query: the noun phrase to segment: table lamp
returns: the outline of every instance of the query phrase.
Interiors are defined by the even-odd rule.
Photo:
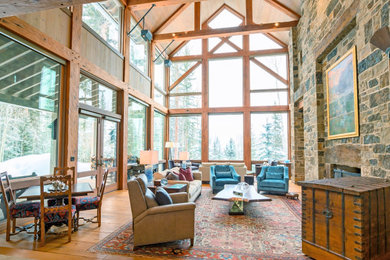
[[[172,155],[171,150],[175,145],[175,143],[173,142],[167,141],[165,145],[165,148],[168,148],[168,160],[172,160]]]
[[[181,152],[179,154],[179,160],[183,161],[182,162],[182,168],[186,169],[186,161],[189,160],[189,152],[185,151]]]
[[[151,150],[147,150],[145,151],[141,151],[140,154],[140,164],[145,165],[145,174],[147,178],[149,184],[151,184],[153,181],[153,165],[158,163],[158,151]]]

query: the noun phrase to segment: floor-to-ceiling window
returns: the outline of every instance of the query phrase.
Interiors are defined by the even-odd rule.
[[[213,114],[209,116],[209,160],[243,160],[243,114]]]
[[[135,100],[135,99],[129,97],[128,116],[128,152],[129,160],[133,161],[137,159],[135,157],[139,158],[141,151],[146,149],[146,136],[147,126],[146,122],[147,116],[147,106],[144,104]]]
[[[154,128],[153,145],[153,149],[158,151],[159,155],[159,160],[163,160],[164,158],[164,143],[165,137],[164,139],[165,133],[165,116],[159,112],[155,111],[154,114]]]
[[[60,93],[62,73],[62,64],[0,33],[0,172],[6,171],[11,179],[25,178],[35,176],[50,175],[57,164],[58,155],[59,123]],[[1,197],[0,202],[0,220],[5,218],[5,206]]]
[[[169,140],[177,145],[174,150],[173,159],[179,159],[179,152],[185,151],[189,152],[190,160],[201,160],[201,145],[202,141],[201,122],[201,115],[185,115],[183,116],[171,116],[169,120]]]
[[[57,162],[58,123],[59,99],[61,80],[61,64],[1,34],[0,35],[0,159],[0,172],[7,171],[11,178],[19,178],[31,176],[51,174]]]

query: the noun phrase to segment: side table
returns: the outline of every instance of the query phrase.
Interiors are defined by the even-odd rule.
[[[246,174],[248,175],[244,175],[244,182],[248,183],[250,185],[254,185],[254,174]]]

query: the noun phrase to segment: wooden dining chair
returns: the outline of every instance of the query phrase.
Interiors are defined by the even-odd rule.
[[[59,167],[55,167],[54,170],[54,176],[63,175],[68,175],[69,173],[69,171],[72,178],[72,183],[75,184],[76,180],[76,174],[75,167],[73,166],[71,167],[62,167],[64,168]]]
[[[76,212],[76,207],[70,203],[65,204],[61,205],[49,206],[45,207],[45,199],[60,197],[66,198],[70,201],[72,201],[72,181],[70,175],[59,175],[55,176],[40,176],[40,206],[41,210],[40,219],[40,224],[41,244],[44,245],[45,241],[46,225],[51,224],[63,222],[67,223],[68,227],[68,241],[71,241],[72,226]],[[59,191],[50,188],[55,181],[59,181],[64,183],[65,185],[64,189]],[[48,188],[44,189],[46,184]]]
[[[84,221],[94,223],[98,223],[98,227],[102,226],[101,225],[101,214],[102,202],[108,175],[109,173],[108,169],[106,169],[103,176],[102,182],[97,192],[97,196],[75,197],[73,197],[73,202],[76,207],[76,214],[77,218],[76,222],[78,228],[79,224],[79,220],[80,218],[79,214],[81,210],[82,211],[97,209],[97,215],[90,219],[82,218]],[[94,221],[95,218],[97,218],[97,221]]]
[[[6,226],[6,241],[9,241],[11,235],[15,235],[23,231],[27,232],[27,228],[21,228],[16,226],[16,218],[23,218],[34,217],[34,239],[38,238],[37,237],[37,224],[39,219],[40,211],[40,203],[28,201],[16,203],[15,195],[12,189],[10,181],[7,172],[2,172],[0,175],[0,182],[1,190],[6,209],[6,217],[7,221]],[[15,231],[18,228],[18,232]]]

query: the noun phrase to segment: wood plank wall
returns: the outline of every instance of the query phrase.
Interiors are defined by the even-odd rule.
[[[58,166],[77,166],[78,132],[79,89],[80,71],[83,70],[115,87],[118,93],[118,113],[122,115],[122,120],[119,127],[119,168],[118,185],[119,189],[125,189],[127,178],[127,135],[128,99],[130,95],[148,104],[149,106],[148,121],[147,148],[153,148],[153,132],[154,108],[163,114],[167,114],[168,109],[153,100],[153,89],[149,90],[152,95],[146,95],[130,84],[129,45],[129,39],[126,34],[130,29],[130,19],[131,13],[128,7],[124,6],[124,28],[122,32],[122,43],[121,54],[123,58],[114,53],[117,58],[113,60],[114,64],[110,65],[110,58],[100,63],[92,59],[88,52],[93,51],[87,49],[82,41],[86,39],[86,32],[82,25],[82,5],[72,7],[70,30],[66,26],[61,34],[48,25],[51,19],[59,19],[68,15],[57,15],[66,13],[59,9],[39,12],[19,17],[0,18],[0,27],[51,53],[66,61],[63,72],[64,82],[61,92],[63,105],[60,112],[60,132]],[[89,34],[87,46],[91,43],[103,45],[98,39],[92,40]],[[67,24],[66,18],[63,22],[57,20],[55,24]],[[118,67],[118,60],[123,64]],[[154,67],[150,66],[151,73]],[[106,53],[110,53],[108,47]]]

